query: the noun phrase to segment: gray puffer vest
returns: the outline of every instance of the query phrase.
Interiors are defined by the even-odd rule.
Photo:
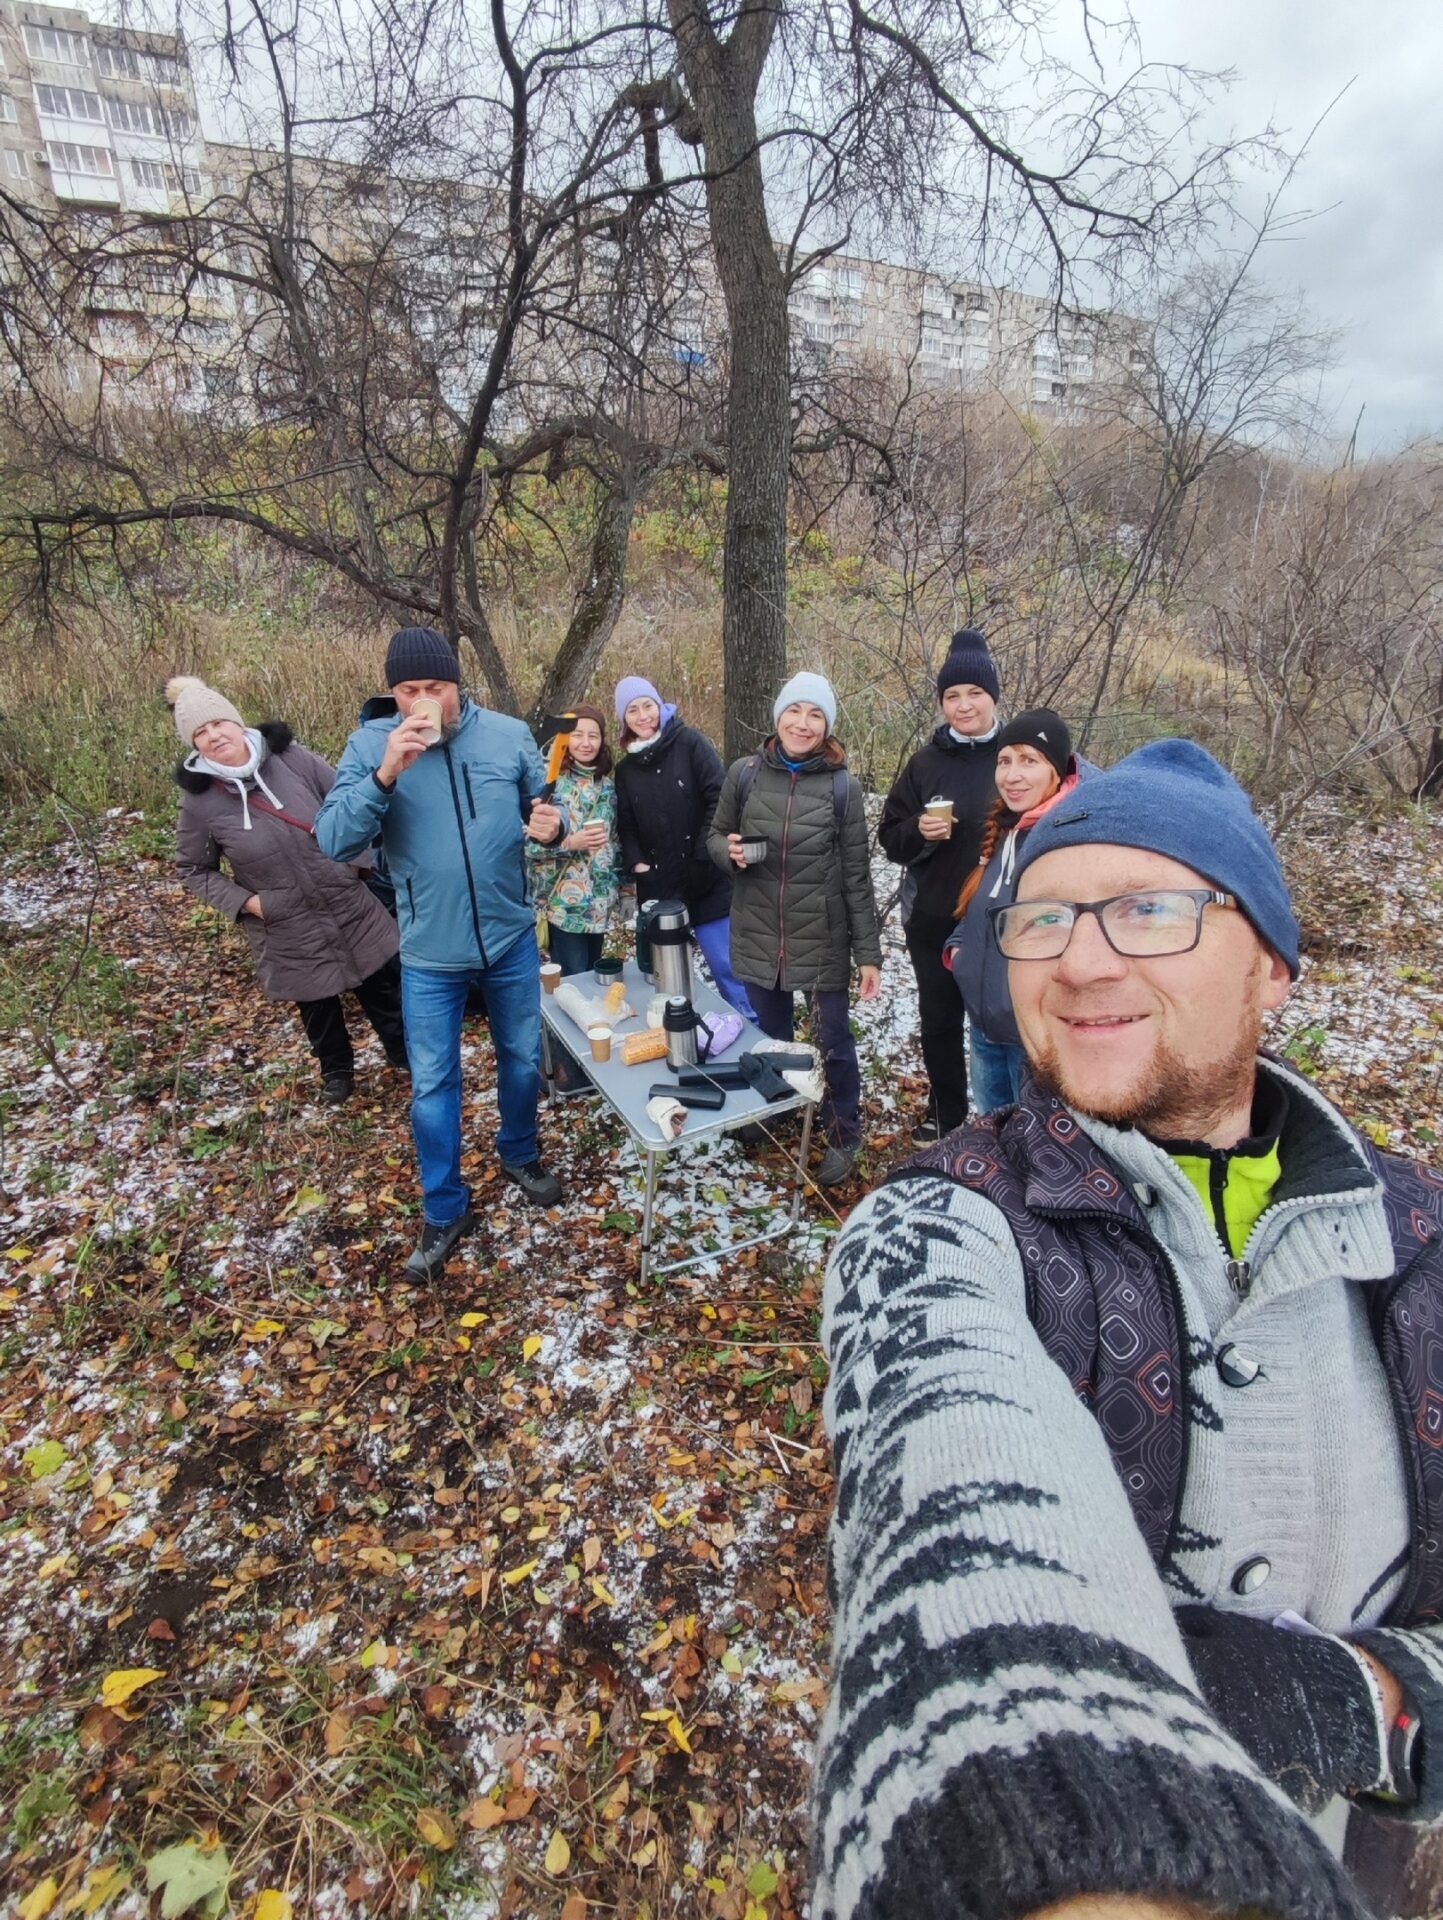
[[[1124,1180],[1064,1106],[1027,1076],[1018,1105],[955,1131],[896,1171],[892,1179],[941,1175],[985,1196],[1003,1213],[1017,1243],[1026,1277],[1028,1315],[1046,1350],[1098,1421],[1143,1537],[1158,1564],[1165,1565],[1174,1538],[1187,1470],[1188,1429],[1187,1378],[1181,1355],[1182,1313],[1172,1266]],[[1394,1274],[1369,1288],[1370,1319],[1396,1414],[1411,1507],[1409,1566],[1387,1624],[1412,1627],[1443,1617],[1443,1178],[1409,1161],[1380,1153],[1359,1136],[1358,1148],[1380,1179],[1395,1258]]]

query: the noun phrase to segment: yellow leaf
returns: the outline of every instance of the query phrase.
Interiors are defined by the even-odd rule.
[[[292,1920],[293,1904],[289,1896],[281,1890],[269,1888],[258,1893],[253,1910],[252,1920]]]
[[[485,1313],[478,1311],[470,1311],[460,1316],[459,1325],[463,1328],[474,1328],[485,1323],[488,1317]]]
[[[285,1333],[285,1324],[270,1318],[258,1318],[251,1328],[250,1333],[252,1337],[264,1337]]]
[[[360,1655],[359,1662],[364,1669],[369,1669],[385,1662],[389,1650],[384,1639],[378,1638],[368,1645]]]
[[[683,1724],[678,1716],[673,1713],[667,1723],[667,1730],[680,1750],[689,1755],[693,1752]]]
[[[8,1249],[6,1257],[18,1264],[32,1258],[35,1250],[30,1246],[21,1244]],[[48,1884],[48,1881],[42,1881],[36,1891]]]
[[[587,1715],[587,1737],[586,1744],[588,1748],[592,1746],[599,1740],[602,1730],[602,1725],[599,1713],[592,1711]]]
[[[590,1583],[591,1589],[596,1598],[607,1606],[613,1607],[617,1605],[617,1600],[599,1576],[593,1578]]]
[[[540,1562],[536,1558],[525,1563],[502,1574],[503,1583],[514,1586],[518,1584],[532,1573]]]
[[[17,1910],[21,1920],[40,1920],[51,1911],[59,1891],[59,1882],[55,1876],[49,1875],[39,1882],[20,1903]]]
[[[456,1839],[455,1827],[449,1816],[442,1809],[426,1808],[417,1813],[416,1824],[418,1835],[426,1843],[442,1851],[449,1851],[454,1847]]]
[[[89,1916],[97,1914],[130,1884],[131,1875],[126,1869],[118,1865],[96,1867],[89,1872],[81,1889],[66,1902],[63,1913]]]
[[[67,1567],[70,1555],[67,1550],[51,1557],[43,1563],[38,1572],[38,1578],[47,1579],[54,1573],[62,1571]]]
[[[571,1847],[564,1833],[558,1828],[553,1831],[548,1844],[544,1860],[545,1870],[553,1876],[559,1876],[567,1871],[571,1860]]]
[[[524,1339],[522,1347],[523,1360],[528,1363],[540,1349],[543,1343],[542,1336],[533,1334]]]
[[[102,1704],[111,1708],[123,1706],[140,1689],[157,1679],[165,1677],[164,1670],[140,1668],[115,1670],[106,1675],[102,1684],[101,1697]]]
[[[322,1209],[326,1204],[325,1195],[317,1188],[307,1184],[298,1190],[283,1212],[300,1218]]]
[[[668,1707],[643,1711],[640,1717],[643,1721],[657,1723],[669,1720],[672,1716],[673,1710]]]

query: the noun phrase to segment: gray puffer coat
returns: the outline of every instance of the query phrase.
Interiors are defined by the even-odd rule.
[[[834,740],[794,772],[784,764],[774,738],[759,755],[735,761],[727,771],[708,838],[710,856],[733,875],[730,942],[733,970],[743,981],[801,991],[848,989],[853,966],[882,964],[880,935],[870,867],[870,840],[861,786],[846,773],[846,811],[838,831],[833,773],[845,769],[845,753]],[[731,864],[726,836],[733,832],[769,841],[767,861],[742,870]],[[754,757],[758,764],[743,806],[740,802],[742,775]]]
[[[364,882],[363,865],[332,862],[318,847],[312,833],[277,817],[254,785],[249,792],[249,831],[236,788],[194,767],[192,754],[175,771],[183,796],[177,831],[177,865],[184,885],[200,899],[240,924],[252,949],[264,991],[271,1000],[315,1001],[354,987],[398,953],[399,939],[396,923]],[[336,778],[325,759],[295,743],[288,727],[269,722],[259,729],[267,749],[259,770],[284,810],[309,827]],[[251,894],[259,894],[264,920],[241,911]],[[230,865],[230,877],[221,871],[222,858]]]

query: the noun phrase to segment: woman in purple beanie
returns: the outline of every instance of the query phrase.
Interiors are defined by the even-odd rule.
[[[719,992],[747,1019],[756,1020],[745,986],[733,975],[730,958],[731,879],[715,867],[707,854],[707,835],[725,774],[721,758],[708,739],[682,721],[674,704],[664,701],[654,684],[635,674],[618,681],[614,707],[621,726],[621,752],[614,772],[623,875],[635,878],[638,899],[675,898],[686,904],[695,936]]]

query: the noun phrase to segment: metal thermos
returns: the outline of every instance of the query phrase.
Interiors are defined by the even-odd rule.
[[[663,1019],[663,1029],[666,1035],[668,1064],[673,1070],[696,1065],[698,1061],[696,1032],[698,1018],[688,996],[677,994],[668,997]]]
[[[690,949],[691,928],[688,910],[682,901],[669,899],[650,903],[646,932],[652,968],[652,978],[657,990],[669,997],[680,996],[690,1003],[692,996],[692,979]]]
[[[638,970],[649,983],[653,980],[654,972],[649,933],[651,917],[659,902],[648,900],[639,905],[635,925],[635,954]]]

